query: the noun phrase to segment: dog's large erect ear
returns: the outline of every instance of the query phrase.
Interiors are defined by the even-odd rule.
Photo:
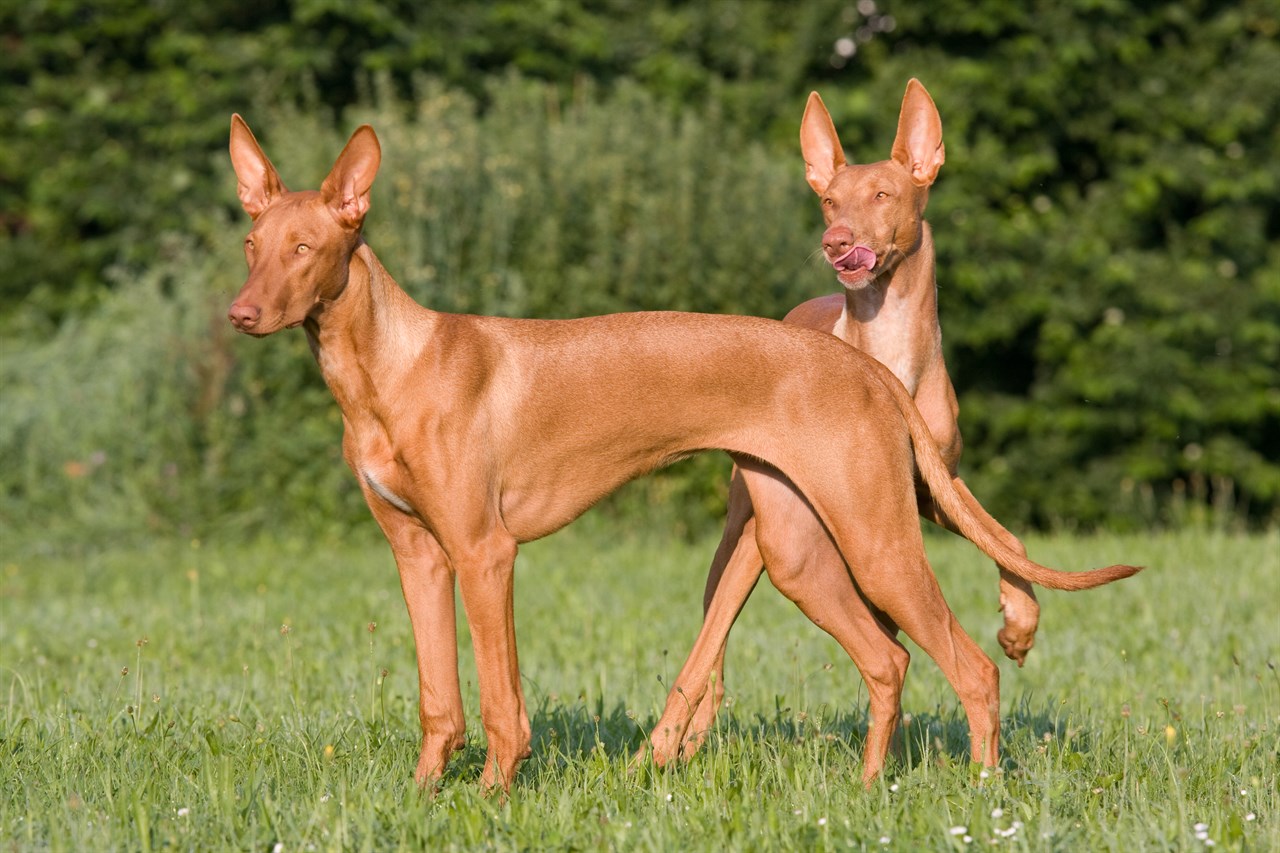
[[[897,133],[892,150],[892,159],[907,169],[916,185],[924,187],[933,183],[945,159],[945,150],[942,139],[942,129],[940,117],[932,99],[923,85],[913,77],[908,84],[901,108]]]
[[[248,126],[238,114],[233,114],[231,121],[230,138],[230,153],[232,164],[238,180],[238,195],[243,207],[252,219],[256,219],[276,199],[287,191],[276,170],[264,153]]]
[[[806,167],[806,179],[815,192],[821,194],[825,192],[837,169],[847,163],[833,123],[825,106],[817,92],[811,92],[804,112],[800,134],[801,148]]]
[[[321,187],[321,194],[326,203],[330,205],[340,222],[347,228],[358,229],[362,224],[370,203],[370,191],[380,164],[381,154],[380,146],[372,127],[364,124],[355,131],[337,160]]]

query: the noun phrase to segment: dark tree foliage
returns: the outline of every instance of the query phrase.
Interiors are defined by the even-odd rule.
[[[995,508],[1042,523],[1092,524],[1123,515],[1151,519],[1153,505],[1185,500],[1267,518],[1280,500],[1280,252],[1280,160],[1276,157],[1280,114],[1280,22],[1274,5],[1205,3],[955,4],[903,7],[898,29],[904,34],[885,66],[927,77],[943,112],[950,157],[932,207],[938,233],[941,307],[953,376],[962,392],[969,457],[984,492],[1000,496]]]
[[[795,134],[808,90],[821,90],[852,159],[885,158],[906,79],[923,79],[942,113],[948,156],[928,210],[937,238],[941,314],[949,366],[961,397],[966,476],[988,507],[1007,522],[1091,527],[1215,520],[1273,523],[1280,508],[1280,14],[1272,0],[1158,3],[835,0],[684,3],[671,0],[492,0],[477,2],[37,0],[0,6],[0,379],[0,514],[28,522],[57,507],[120,505],[162,528],[249,510],[269,490],[292,518],[361,511],[338,467],[331,410],[298,341],[246,347],[227,338],[218,314],[239,273],[233,248],[240,218],[224,155],[228,114],[245,112],[297,182],[316,180],[355,121],[373,119],[393,141],[374,212],[385,259],[419,298],[437,307],[554,316],[659,306],[782,315],[793,303],[836,286],[808,257],[821,227],[817,207],[803,182]],[[716,511],[722,472],[704,464],[652,485],[653,501]],[[281,430],[281,409],[304,426]]]

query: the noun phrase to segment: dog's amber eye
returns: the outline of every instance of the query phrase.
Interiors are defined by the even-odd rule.
[[[834,202],[833,198],[829,197],[825,197],[822,201],[823,204],[828,207],[834,207]]]
[[[878,191],[875,197],[877,199],[883,199],[888,198],[889,194],[884,191]]]
[[[299,244],[296,249],[296,253],[301,254],[308,252],[310,247],[306,244]]]

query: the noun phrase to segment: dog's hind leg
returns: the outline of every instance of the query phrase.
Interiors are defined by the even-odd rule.
[[[863,782],[868,785],[881,772],[901,715],[901,696],[910,656],[896,638],[896,628],[878,618],[854,583],[845,562],[805,498],[785,476],[769,466],[746,464],[742,472],[756,510],[756,539],[772,584],[799,607],[809,619],[832,636],[851,658],[867,684],[871,721],[865,744]]]

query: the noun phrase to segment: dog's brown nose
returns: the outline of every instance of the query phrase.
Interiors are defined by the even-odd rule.
[[[850,228],[843,225],[834,225],[827,229],[822,238],[823,249],[829,260],[838,257],[846,253],[854,244],[854,237]]]
[[[261,315],[260,307],[237,303],[233,303],[228,312],[228,317],[231,323],[240,331],[248,331],[256,325]]]

